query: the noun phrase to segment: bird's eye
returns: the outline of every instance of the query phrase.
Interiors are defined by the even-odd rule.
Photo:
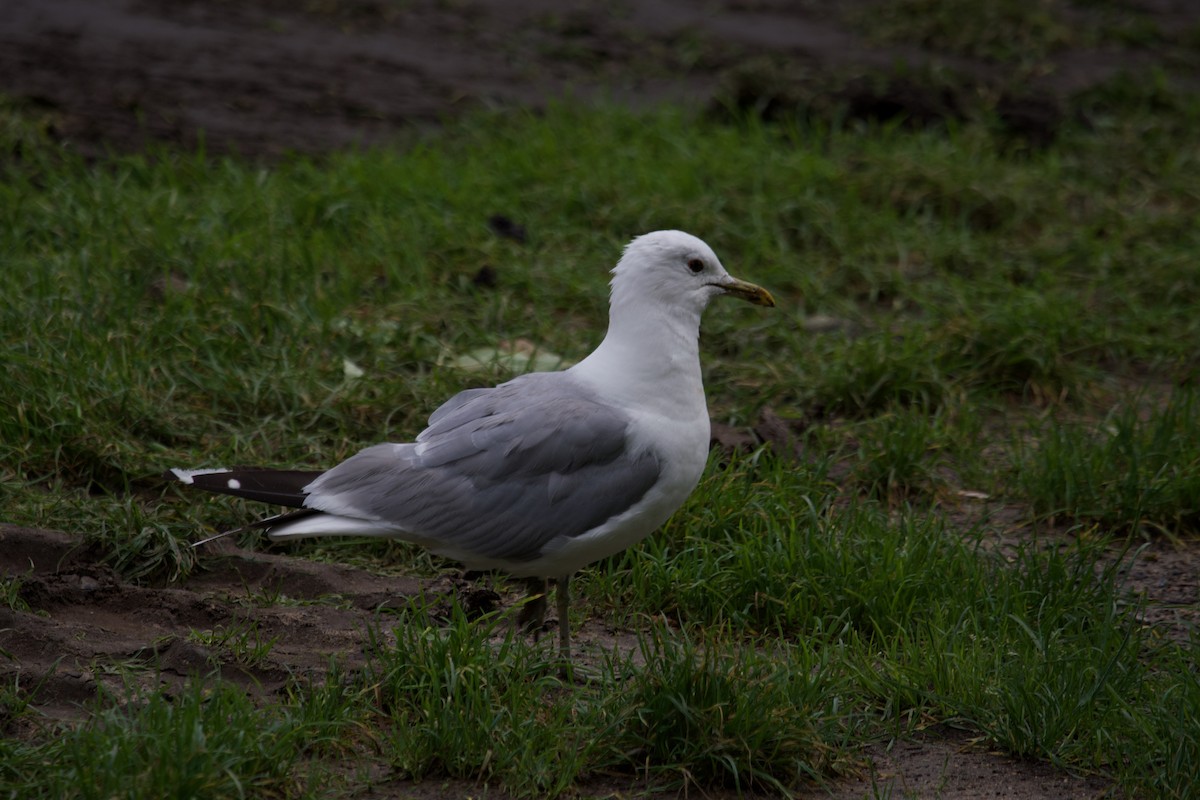
[[[704,268],[704,264],[702,260],[698,258],[692,258],[687,263],[688,269],[694,274],[700,273]]]

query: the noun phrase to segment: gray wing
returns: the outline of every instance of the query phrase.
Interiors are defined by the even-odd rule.
[[[439,544],[493,559],[525,560],[537,557],[545,544],[556,537],[580,535],[634,505],[660,477],[658,456],[648,451],[633,453],[626,448],[628,421],[623,412],[596,402],[565,373],[537,373],[518,378],[494,388],[467,390],[450,399],[430,417],[430,425],[412,444],[384,444],[368,448],[327,472],[309,486],[306,505],[323,511],[390,523],[435,550]]]

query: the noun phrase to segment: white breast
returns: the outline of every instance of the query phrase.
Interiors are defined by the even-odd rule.
[[[630,431],[630,441],[650,441],[664,467],[661,478],[635,505],[589,532],[575,537],[560,537],[546,544],[541,557],[533,561],[507,568],[515,576],[539,576],[554,577],[570,575],[587,564],[620,552],[642,540],[659,528],[684,503],[699,481],[707,460],[709,430],[706,411],[702,420],[684,421],[642,414]]]

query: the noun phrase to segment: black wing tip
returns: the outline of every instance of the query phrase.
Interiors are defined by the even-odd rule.
[[[195,487],[202,490],[241,497],[252,500],[293,507],[302,507],[306,496],[305,487],[322,473],[315,471],[291,470],[276,470],[267,468],[235,467],[188,470],[176,468],[169,469],[163,474],[167,479]]]

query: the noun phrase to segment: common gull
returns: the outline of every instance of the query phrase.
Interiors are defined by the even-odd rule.
[[[526,629],[539,630],[545,618],[547,579],[555,580],[561,655],[570,659],[569,580],[581,567],[630,547],[662,525],[693,491],[707,462],[710,428],[700,369],[698,339],[701,316],[712,297],[728,294],[762,306],[775,305],[766,289],[730,276],[708,244],[681,231],[657,231],[632,239],[612,272],[609,326],[604,340],[588,357],[564,371],[527,373],[492,388],[469,389],[453,396],[430,416],[427,428],[412,442],[374,444],[325,472],[252,468],[172,469],[167,475],[198,488],[301,509],[254,523],[274,540],[339,535],[390,537],[412,542],[475,570],[499,569],[527,581],[530,596],[517,618]]]

